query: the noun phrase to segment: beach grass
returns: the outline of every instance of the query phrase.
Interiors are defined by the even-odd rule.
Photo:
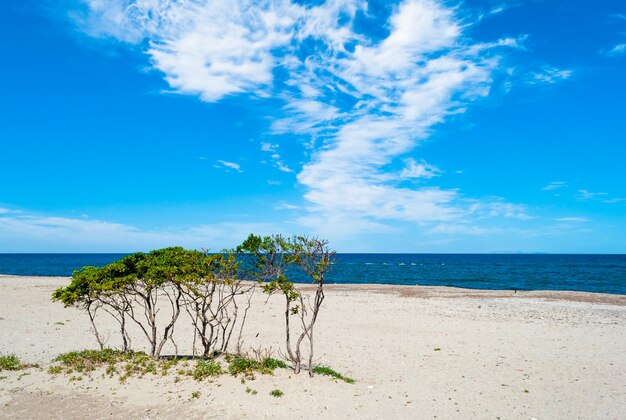
[[[172,368],[181,365],[176,371],[176,381],[183,377],[190,377],[198,381],[219,376],[225,373],[229,373],[234,376],[242,375],[242,382],[247,378],[254,379],[255,374],[273,375],[276,369],[285,369],[289,366],[283,361],[271,358],[257,359],[227,354],[217,359],[196,359],[194,365],[188,365],[193,361],[188,358],[164,357],[154,357],[142,352],[124,351],[106,348],[102,350],[84,350],[65,353],[54,358],[47,371],[52,375],[64,374],[69,375],[76,380],[76,374],[88,374],[100,369],[102,376],[117,377],[123,382],[130,377],[142,377],[149,374],[154,375],[166,376]],[[19,361],[15,357],[7,358],[4,363],[8,366],[19,366]],[[223,365],[225,360],[227,368]]]
[[[343,375],[329,367],[325,366],[317,366],[312,369],[313,373],[332,377],[350,384],[354,384],[355,380],[349,377]]]
[[[256,373],[272,375],[277,368],[287,368],[287,364],[283,361],[271,358],[266,358],[260,361],[251,358],[241,357],[230,358],[230,361],[228,357],[229,365],[228,370],[231,375],[243,375],[247,377],[252,376]]]
[[[25,366],[20,361],[18,357],[14,354],[9,354],[5,355],[0,355],[0,371],[6,370],[7,371],[13,371],[23,369]]]

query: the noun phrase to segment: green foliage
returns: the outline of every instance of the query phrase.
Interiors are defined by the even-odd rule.
[[[133,357],[135,353],[126,353],[112,349],[105,349],[103,350],[86,350],[70,352],[62,354],[53,359],[53,362],[59,362],[65,367],[77,372],[87,372],[95,370],[98,367],[105,365],[111,365],[119,362],[123,360],[127,360]]]
[[[167,286],[173,286],[179,295],[172,298],[177,306],[180,302],[180,294],[183,286],[194,292],[194,286],[207,281],[213,281],[226,271],[236,273],[236,260],[234,256],[208,255],[198,251],[185,250],[179,246],[155,250],[148,253],[135,253],[102,267],[87,266],[73,272],[70,284],[53,292],[51,300],[60,302],[67,306],[74,306],[87,310],[91,320],[98,341],[102,347],[102,342],[97,332],[94,319],[97,309],[102,306],[108,307],[107,311],[118,315],[125,347],[127,343],[124,324],[121,320],[127,316],[142,327],[150,343],[152,356],[159,356],[165,338],[156,330],[156,314],[158,310],[152,303],[161,291],[167,291]],[[178,318],[178,311],[173,312],[170,324],[164,325],[166,336]],[[145,319],[135,316],[135,314],[146,314]],[[133,311],[131,305],[140,306]]]
[[[252,395],[257,395],[257,391],[249,387],[246,387],[246,388],[245,392]]]
[[[58,289],[53,292],[52,297],[52,301],[59,301],[67,307],[70,306],[77,306],[92,302],[94,293],[95,285],[99,283],[100,269],[92,266],[87,266],[82,268],[84,269],[74,271],[70,285]]]
[[[58,365],[53,365],[48,368],[48,373],[55,375],[63,372],[63,367]]]
[[[285,395],[284,394],[280,389],[275,389],[270,392],[270,395],[274,397],[279,398]]]
[[[79,270],[74,271],[70,285],[56,290],[52,296],[53,300],[62,302],[67,306],[75,305],[79,301],[94,298],[97,293],[108,292],[121,292],[126,287],[140,280],[148,292],[149,291],[171,281],[178,282],[193,280],[204,276],[212,262],[207,260],[212,258],[205,256],[202,252],[186,250],[180,247],[171,247],[152,251],[148,254],[138,253],[126,256],[119,260],[102,267],[87,266]]]
[[[112,377],[117,375],[122,383],[130,377],[137,376],[141,377],[148,374],[166,376],[172,368],[178,364],[180,359],[174,358],[156,358],[141,352],[124,352],[112,349],[86,350],[71,352],[59,355],[52,361],[57,364],[48,367],[49,374],[63,374],[72,375],[71,381],[80,380],[74,374],[88,374],[102,368],[102,377],[108,376]],[[287,364],[283,361],[271,358],[266,358],[260,361],[227,355],[226,359],[229,363],[228,372],[234,375],[242,374],[251,378],[255,373],[266,374],[273,374],[274,370],[280,368],[287,368]],[[198,381],[223,374],[224,370],[220,362],[213,359],[198,359],[192,367],[188,367],[189,360],[184,362],[181,369],[177,369],[177,374],[186,377],[190,377]],[[180,376],[175,376],[175,382],[180,381]]]
[[[11,371],[20,370],[26,367],[26,366],[22,364],[17,356],[13,354],[4,355],[0,356],[0,371],[6,370]]]
[[[313,373],[332,377],[336,379],[341,380],[347,383],[351,384],[355,383],[355,380],[351,378],[343,376],[343,375],[335,371],[329,367],[323,366],[318,366],[312,369]]]
[[[191,394],[191,398],[193,399],[197,399],[199,398],[201,394],[200,395],[200,391],[193,391]]]
[[[192,373],[193,378],[199,381],[205,378],[210,377],[214,377],[218,376],[223,373],[222,367],[220,363],[214,360],[198,360],[194,369]]]
[[[264,367],[272,370],[272,371],[278,368],[287,369],[287,365],[284,361],[276,359],[270,358],[265,358],[262,363]]]
[[[56,289],[52,296],[53,301],[59,301],[66,306],[73,306],[88,303],[103,293],[122,293],[127,292],[126,288],[140,281],[147,293],[169,282],[179,283],[184,282],[192,282],[205,277],[215,265],[225,259],[225,257],[207,256],[201,252],[186,250],[180,247],[171,247],[155,250],[148,253],[137,253],[126,256],[119,260],[102,267],[87,266],[73,272],[71,283],[67,287]]]
[[[52,361],[60,364],[49,367],[48,372],[52,374],[56,374],[65,373],[70,374],[74,372],[83,373],[88,373],[94,371],[99,368],[105,368],[105,375],[112,377],[117,374],[122,382],[129,377],[137,375],[142,376],[147,374],[158,375],[166,375],[169,369],[179,362],[175,359],[158,359],[148,355],[143,352],[124,352],[112,349],[105,349],[103,350],[86,350],[71,352],[59,355]]]
[[[229,364],[228,370],[230,374],[235,375],[242,374],[246,376],[254,375],[252,374],[262,368],[261,367],[261,364],[254,360],[245,358],[238,357],[231,361]]]
[[[323,283],[325,273],[330,269],[335,252],[327,249],[327,241],[317,239],[299,235],[287,238],[280,235],[262,236],[251,234],[243,243],[234,250],[235,253],[246,260],[247,274],[264,283],[262,287],[266,293],[282,292],[289,302],[296,301],[301,295],[288,278],[289,274],[299,270],[309,277],[315,283]],[[297,306],[292,308],[292,314],[298,314]]]
[[[258,361],[253,359],[241,357],[237,357],[230,360],[228,370],[231,375],[237,375],[241,374],[249,377],[254,375],[254,373],[267,374],[272,375],[275,369],[280,368],[287,368],[287,364],[283,361],[271,358],[266,358],[261,361]]]

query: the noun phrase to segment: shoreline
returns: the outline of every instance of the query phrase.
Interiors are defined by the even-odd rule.
[[[450,286],[402,285],[380,283],[327,283],[324,290],[346,292],[355,291],[391,294],[396,294],[403,297],[428,298],[474,298],[478,299],[495,298],[543,299],[550,301],[566,301],[605,304],[619,306],[626,306],[626,294],[618,294],[582,291],[558,290],[517,290],[495,289],[480,289],[462,288]],[[46,280],[69,280],[71,276],[32,276],[0,274],[0,281],[9,278],[37,279]],[[296,283],[304,290],[309,290],[314,287],[304,283]]]

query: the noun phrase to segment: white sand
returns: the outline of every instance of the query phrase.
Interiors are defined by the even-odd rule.
[[[317,325],[317,361],[357,380],[353,385],[318,376],[312,378],[283,371],[242,384],[240,379],[225,375],[212,382],[185,379],[177,383],[170,377],[131,378],[125,383],[95,375],[71,384],[66,376],[51,376],[45,366],[60,352],[97,347],[84,314],[49,301],[52,290],[67,283],[69,279],[1,276],[0,281],[0,354],[15,353],[25,362],[41,363],[43,369],[0,373],[0,414],[0,418],[176,418],[419,418],[622,419],[626,418],[626,296],[555,292],[483,292],[444,288],[381,286],[331,286]],[[277,296],[264,305],[260,294],[255,301],[257,310],[249,320],[246,331],[246,345],[282,348],[282,300]],[[182,317],[176,335],[182,348],[189,345],[181,338],[192,331]],[[286,394],[281,398],[270,397],[269,392],[276,387]],[[135,336],[134,348],[145,345],[140,336]],[[119,345],[112,329],[109,345]],[[246,386],[258,391],[257,396],[245,393]],[[200,390],[201,398],[191,399],[191,392]],[[111,329],[115,325],[102,319]]]

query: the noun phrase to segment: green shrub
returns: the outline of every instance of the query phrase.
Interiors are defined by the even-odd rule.
[[[16,355],[12,354],[0,356],[0,371],[4,370],[8,370],[13,371],[23,369],[25,366],[21,364],[20,360]]]
[[[355,380],[351,378],[343,376],[343,375],[326,366],[316,366],[318,367],[313,368],[313,373],[332,377],[343,381],[347,383],[351,384],[355,383]]]
[[[285,369],[288,367],[286,363],[284,361],[271,358],[265,358],[262,363],[264,367],[273,371],[274,370],[278,368],[282,368]]]
[[[281,390],[277,389],[275,389],[270,392],[271,397],[272,396],[278,398],[284,396],[284,394]]]
[[[78,372],[85,372],[92,371],[99,366],[108,365],[112,365],[123,360],[127,360],[133,356],[133,353],[124,353],[120,351],[112,349],[104,349],[102,350],[86,350],[70,352],[62,354],[53,359],[53,362],[60,362],[61,364]]]
[[[63,368],[62,366],[54,365],[56,366],[51,366],[48,368],[48,372],[53,375],[62,373],[63,372]]]
[[[254,373],[267,374],[272,375],[275,369],[280,368],[287,368],[287,364],[283,361],[271,358],[266,358],[261,361],[259,361],[249,358],[241,357],[237,357],[230,360],[229,368],[228,369],[230,374],[235,375],[241,374],[247,376],[253,376]]]
[[[218,376],[223,373],[222,367],[219,362],[212,360],[198,360],[194,369],[192,373],[193,378],[199,381],[207,377],[214,376],[212,377]]]

